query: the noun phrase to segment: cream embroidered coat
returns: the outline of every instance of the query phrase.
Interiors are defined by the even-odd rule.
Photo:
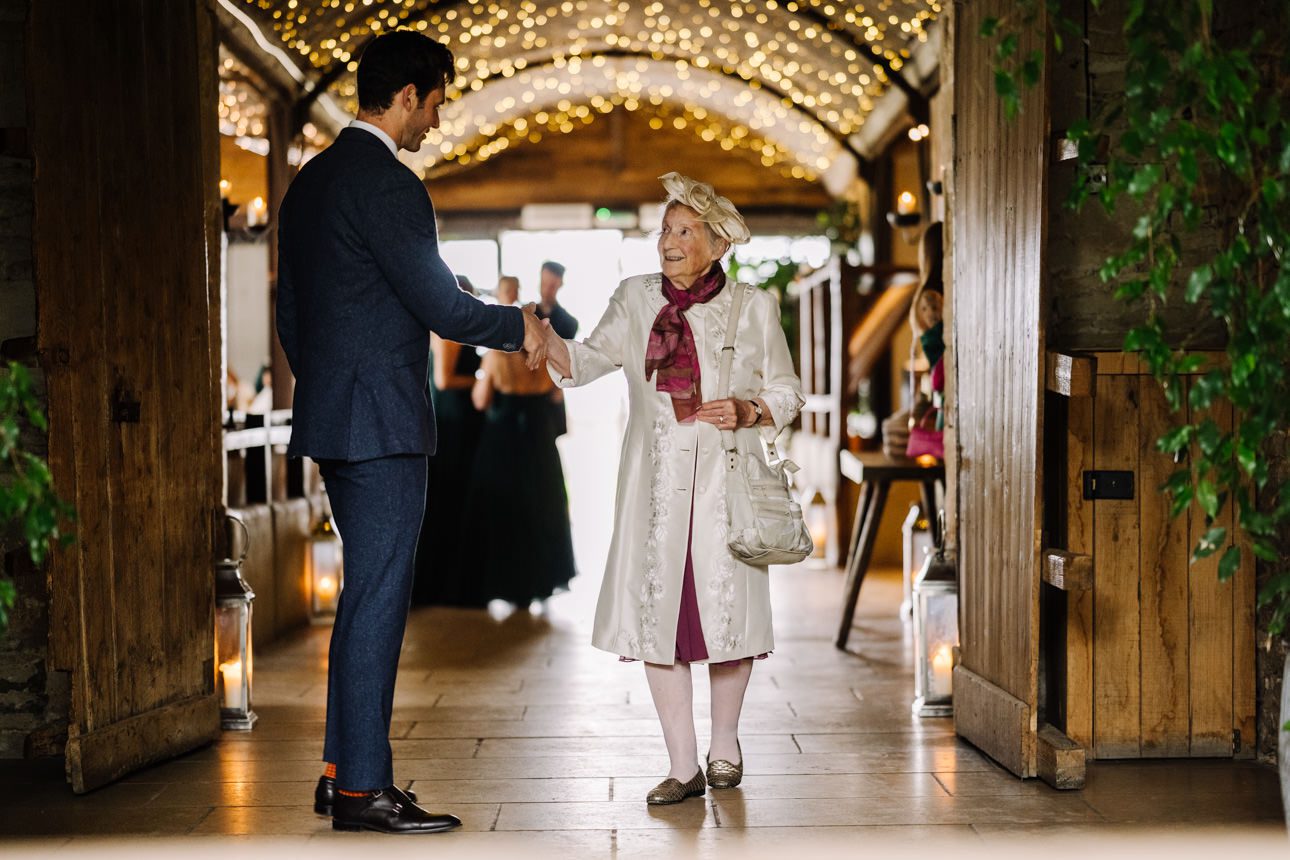
[[[569,341],[572,379],[551,375],[561,387],[581,386],[621,367],[628,378],[629,418],[622,448],[613,536],[595,617],[593,646],[619,655],[660,664],[673,664],[691,506],[693,500],[693,562],[699,611],[710,661],[719,662],[763,654],[774,649],[767,569],[738,563],[726,547],[728,528],[720,434],[713,425],[697,422],[682,425],[675,419],[671,398],[644,377],[644,357],[651,326],[665,303],[661,274],[630,277],[621,283],[595,330],[583,342]],[[716,297],[685,312],[700,356],[702,400],[718,400],[719,362],[735,287],[747,290],[738,328],[732,374],[731,396],[743,399],[762,398],[769,408],[775,425],[737,430],[741,436],[760,433],[769,441],[795,419],[803,402],[773,296],[752,287],[729,285]]]

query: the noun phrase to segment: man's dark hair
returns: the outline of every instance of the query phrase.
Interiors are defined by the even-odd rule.
[[[556,277],[563,278],[566,270],[564,265],[557,262],[551,261],[549,260],[542,263],[541,269],[543,270],[552,272]]]
[[[409,84],[415,85],[419,103],[433,91],[445,87],[454,74],[454,59],[450,50],[442,44],[418,32],[410,30],[396,30],[373,39],[362,52],[357,72],[357,85],[360,110],[373,113],[380,113],[392,106],[394,95]]]

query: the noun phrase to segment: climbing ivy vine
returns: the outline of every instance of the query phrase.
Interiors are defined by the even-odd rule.
[[[1290,486],[1276,471],[1276,446],[1290,427],[1290,112],[1290,3],[1263,2],[1225,11],[1227,29],[1216,37],[1213,0],[1124,0],[1113,13],[1122,18],[1127,61],[1124,95],[1065,132],[1078,149],[1079,175],[1069,204],[1077,209],[1094,200],[1110,212],[1130,215],[1134,225],[1120,249],[1103,263],[1099,274],[1118,299],[1142,311],[1142,321],[1127,334],[1124,349],[1142,355],[1164,391],[1178,424],[1157,441],[1160,451],[1177,455],[1181,465],[1165,484],[1175,517],[1195,505],[1214,523],[1193,546],[1193,560],[1222,552],[1217,571],[1226,580],[1239,568],[1244,550],[1277,567],[1259,589],[1259,606],[1270,608],[1269,634],[1284,635],[1290,618],[1290,573],[1278,544],[1290,520]],[[985,20],[980,33],[995,46],[995,89],[1010,117],[1021,109],[1023,91],[1039,82],[1048,49],[1060,53],[1083,38],[1084,25],[1065,16],[1058,0],[1018,0],[1009,16]],[[1226,331],[1226,360],[1214,363],[1165,331],[1163,309],[1180,304],[1197,307]],[[1020,52],[1021,34],[1044,26],[1043,50]],[[1231,428],[1207,416],[1221,402],[1235,406],[1236,420]],[[1216,523],[1233,504],[1239,535]],[[1090,15],[1111,14],[1100,0],[1091,0]]]
[[[10,537],[21,542],[32,563],[42,564],[52,549],[70,542],[71,536],[67,529],[74,514],[71,507],[55,494],[48,465],[42,457],[23,449],[22,431],[24,423],[42,432],[47,431],[46,418],[33,391],[30,376],[23,365],[12,362],[0,370],[0,545],[8,545]],[[15,600],[14,584],[0,570],[0,634],[7,630],[10,610]]]

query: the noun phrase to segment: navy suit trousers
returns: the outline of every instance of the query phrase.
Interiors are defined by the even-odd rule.
[[[344,583],[330,643],[327,712],[324,761],[336,764],[338,789],[365,792],[394,784],[389,734],[397,669],[407,620],[414,574],[414,561],[426,499],[427,463],[424,455],[400,455],[355,462],[324,460],[319,463],[344,551]]]

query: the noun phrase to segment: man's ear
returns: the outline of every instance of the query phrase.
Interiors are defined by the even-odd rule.
[[[405,110],[410,113],[416,110],[419,105],[417,90],[415,84],[409,83],[399,93],[399,97],[402,101]]]

